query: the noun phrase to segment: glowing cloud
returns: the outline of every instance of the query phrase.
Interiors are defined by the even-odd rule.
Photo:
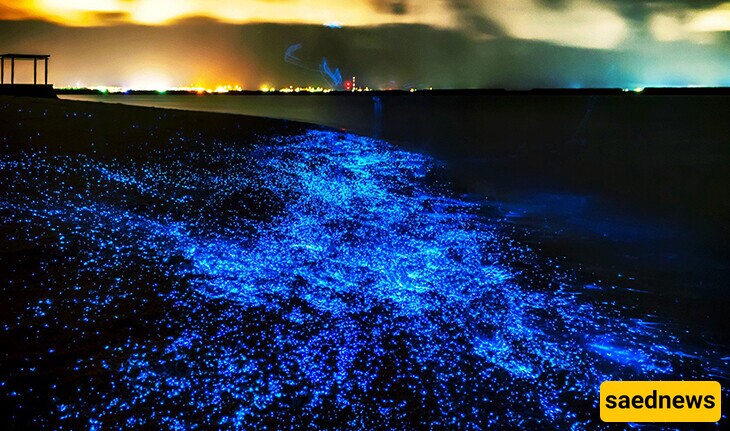
[[[354,0],[347,2],[336,0],[324,0],[317,2],[316,8],[310,1],[295,0],[283,2],[213,0],[138,0],[134,1],[116,0],[38,0],[23,2],[7,10],[0,6],[0,19],[16,19],[26,15],[72,26],[93,26],[109,24],[106,14],[113,14],[117,21],[149,25],[160,25],[191,17],[204,17],[230,23],[271,22],[284,23],[301,23],[322,25],[336,23],[340,26],[362,26],[401,23],[413,23],[426,24],[438,27],[456,27],[455,15],[445,3],[437,2],[427,6],[411,8],[408,14],[395,14],[375,8],[369,0]]]
[[[130,11],[132,18],[135,22],[146,24],[162,24],[179,17],[183,17],[187,15],[196,13],[194,6],[186,2],[171,0],[140,0]]]
[[[560,45],[599,49],[608,49],[615,48],[624,40],[628,33],[628,26],[623,17],[606,5],[595,1],[578,2],[573,0],[568,0],[564,6],[558,9],[550,8],[535,0],[494,0],[485,5],[485,13],[501,25],[510,36],[521,39],[548,41]]]
[[[656,40],[664,42],[674,41],[682,39],[685,33],[682,22],[678,17],[666,14],[659,13],[652,16],[649,21],[649,26],[653,36]]]
[[[664,11],[655,13],[650,19],[649,23],[652,34],[657,41],[667,42],[685,40],[691,40],[697,42],[711,42],[717,32],[730,31],[730,1],[711,9],[697,10]]]
[[[688,24],[688,28],[692,31],[701,32],[709,32],[730,31],[730,2],[729,2],[712,9],[700,11],[694,14]]]

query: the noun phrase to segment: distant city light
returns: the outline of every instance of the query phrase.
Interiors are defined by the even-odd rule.
[[[256,91],[252,89],[245,89],[241,84],[222,84],[210,88],[200,85],[178,86],[149,86],[147,85],[139,87],[133,86],[113,86],[105,85],[89,86],[79,82],[73,84],[55,86],[60,90],[69,90],[73,91],[84,90],[92,90],[104,94],[115,94],[128,93],[132,91],[155,92],[161,94],[172,93],[220,94],[224,94],[232,92]],[[329,93],[337,90],[320,86],[300,86],[290,85],[278,88],[275,86],[267,84],[259,86],[258,91],[262,92],[295,93]],[[345,81],[341,90],[352,92],[369,92],[374,90],[369,87],[358,87],[356,77],[353,76],[351,81]]]
[[[220,85],[222,86],[217,86],[214,90],[210,91],[211,90],[206,90],[206,92],[223,93],[227,93],[231,91],[235,91],[239,92],[244,90],[243,89],[240,85],[224,85],[226,86]]]

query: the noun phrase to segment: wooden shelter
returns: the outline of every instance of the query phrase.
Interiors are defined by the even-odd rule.
[[[43,54],[39,55],[35,54],[17,54],[12,53],[8,54],[0,54],[0,85],[5,85],[5,67],[6,59],[10,59],[10,69],[11,71],[10,84],[15,86],[15,64],[16,60],[32,60],[34,64],[34,78],[33,85],[38,85],[38,61],[43,59],[45,72],[44,75],[44,85],[48,85],[48,62],[50,55]]]

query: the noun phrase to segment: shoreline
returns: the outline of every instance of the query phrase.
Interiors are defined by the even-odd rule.
[[[730,179],[730,127],[723,114],[730,109],[730,96],[657,96],[631,93],[625,97],[609,95],[562,96],[532,95],[528,97],[435,95],[431,97],[424,91],[417,99],[395,95],[382,95],[376,103],[362,92],[350,98],[311,94],[289,98],[277,95],[203,97],[193,96],[86,96],[98,102],[216,112],[223,112],[299,121],[384,139],[407,149],[429,154],[446,163],[451,179],[463,190],[507,200],[520,198],[520,190],[549,189],[577,194],[596,193],[614,201],[612,205],[634,208],[640,213],[673,219],[706,231],[703,235],[709,240],[718,236],[730,240],[730,195],[723,192]]]
[[[672,96],[684,95],[689,96],[715,96],[722,97],[730,95],[730,87],[648,87],[637,89],[607,88],[538,88],[526,90],[496,89],[455,89],[387,90],[349,91],[342,90],[324,91],[290,90],[284,91],[276,90],[272,91],[254,90],[229,90],[224,92],[184,90],[129,90],[121,92],[110,92],[93,89],[83,88],[79,89],[63,88],[56,89],[58,94],[69,95],[127,95],[131,96],[140,95],[159,95],[226,96],[305,96],[309,95],[322,96],[353,96],[357,97],[380,96],[472,96],[476,97],[485,96],[623,96],[627,97]]]

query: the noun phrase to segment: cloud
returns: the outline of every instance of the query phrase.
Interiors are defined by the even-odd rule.
[[[449,0],[448,4],[458,20],[460,28],[473,36],[481,38],[485,36],[504,35],[504,32],[500,25],[485,14],[481,6],[480,2],[472,0]]]
[[[720,39],[718,32],[730,32],[730,1],[707,9],[696,9],[664,10],[654,13],[649,20],[649,28],[655,39],[662,42],[670,42],[688,40],[700,43],[710,43]]]
[[[0,19],[7,20],[18,20],[32,18],[33,14],[29,13],[28,11],[21,7],[17,7],[14,5],[9,5],[0,3]]]
[[[103,26],[123,24],[172,25],[192,17],[201,17],[224,23],[237,24],[264,23],[325,25],[331,22],[343,27],[371,27],[387,25],[424,25],[439,29],[457,30],[476,40],[503,38],[546,42],[556,45],[592,49],[624,49],[628,45],[656,40],[664,42],[686,40],[700,43],[722,41],[718,33],[730,30],[730,3],[716,0],[449,0],[427,1],[405,0],[102,0],[0,0],[0,19],[40,19],[68,26]]]
[[[88,12],[90,16],[89,19],[103,24],[104,25],[111,25],[124,23],[129,21],[129,14],[122,12]],[[126,1],[135,1],[133,0],[123,0]]]
[[[674,14],[658,13],[651,16],[649,23],[649,27],[655,39],[664,42],[681,40],[686,37],[686,31],[681,18]]]
[[[484,4],[484,13],[498,23],[509,36],[519,39],[546,41],[559,45],[598,49],[610,49],[618,47],[629,33],[629,27],[626,21],[617,11],[603,3],[591,0],[585,1],[566,0],[558,2],[550,2],[546,5],[544,0],[493,0]]]
[[[371,3],[375,10],[380,12],[385,13],[396,15],[405,15],[409,13],[409,3],[405,0],[370,0]]]
[[[690,18],[687,25],[689,30],[695,32],[711,32],[730,31],[730,2],[729,2],[708,10],[701,10],[690,14]]]
[[[680,13],[683,11],[704,9],[708,9],[716,6],[728,0],[653,0],[649,1],[627,0],[606,0],[605,4],[610,6],[619,12],[628,20],[642,23],[646,21],[653,15],[659,11],[671,11],[675,13]]]
[[[302,43],[300,58],[316,62],[326,57],[330,66],[339,68],[344,76],[357,76],[358,83],[375,88],[388,85],[445,88],[507,87],[512,88],[592,86],[597,87],[643,86],[669,84],[728,85],[728,52],[716,45],[697,45],[687,41],[660,43],[649,41],[635,50],[609,50],[562,46],[549,42],[510,38],[476,39],[461,31],[418,25],[401,25],[332,29],[320,25],[260,24],[232,25],[205,18],[195,18],[164,26],[117,25],[94,28],[61,26],[42,22],[0,21],[0,38],[8,51],[38,51],[51,54],[50,79],[55,85],[108,85],[129,86],[190,85],[214,88],[218,85],[235,84],[256,89],[265,84],[278,87],[293,85],[326,85],[319,73],[292,66],[284,61],[284,53],[292,44]]]
[[[225,22],[241,24],[259,22],[313,24],[323,24],[329,22],[340,22],[347,26],[368,26],[388,24],[424,24],[442,28],[452,28],[457,24],[454,15],[445,2],[418,2],[406,0],[319,0],[250,0],[244,1],[220,0],[20,0],[14,8],[30,16],[70,26],[94,26],[106,24],[83,13],[87,12],[126,13],[130,23],[150,25],[165,25],[190,16],[206,17]],[[8,13],[0,15],[0,19],[16,19]]]

